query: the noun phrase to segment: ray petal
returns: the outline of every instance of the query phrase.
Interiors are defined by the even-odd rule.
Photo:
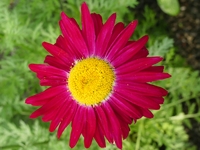
[[[97,56],[104,57],[105,54],[107,50],[109,41],[112,34],[113,29],[114,27],[116,16],[116,14],[112,14],[103,26],[99,33],[99,34],[96,41],[96,51],[95,53]]]
[[[51,99],[41,107],[35,111],[30,115],[30,118],[35,118],[37,117],[45,114],[45,112],[50,110],[53,111],[58,107],[59,107],[66,101],[62,99],[64,98],[63,97],[66,95],[65,92],[63,92],[57,95]]]
[[[77,104],[74,100],[70,106],[69,110],[68,115],[65,116],[61,122],[58,128],[57,137],[60,138],[60,137],[65,129],[66,129],[69,124],[73,119],[75,114],[76,113],[78,104]]]
[[[151,66],[163,60],[163,58],[161,57],[145,57],[147,58],[142,58],[126,63],[125,64],[118,67],[114,65],[116,69],[117,73],[123,74],[131,72],[138,72]]]
[[[59,93],[67,90],[66,86],[64,85],[59,85],[61,86],[51,87],[42,92],[32,96],[28,97],[25,102],[28,104],[30,104],[38,106],[45,104],[45,102],[48,102],[48,100],[54,97],[59,94]],[[41,105],[40,103],[41,101]]]
[[[96,131],[94,137],[97,143],[101,148],[105,148],[106,147],[106,143],[103,135],[102,130],[99,123],[97,121],[97,126]]]
[[[72,103],[72,100],[68,97],[70,96],[67,96],[65,101],[66,101],[64,105],[63,103],[63,105],[60,109],[59,111],[56,115],[56,116],[52,121],[49,128],[49,131],[52,132],[54,131],[64,117],[69,114],[70,109],[71,109],[73,101]]]
[[[109,119],[108,120],[111,126],[110,125],[110,129],[113,135],[114,140],[116,144],[119,149],[122,149],[122,133],[121,129],[120,124],[117,117],[114,112],[110,106],[110,104],[108,103],[106,103],[102,105],[104,110],[106,114]]]
[[[134,42],[129,45],[128,45],[121,50],[120,51],[121,53],[116,57],[112,60],[112,64],[116,67],[117,67],[123,64],[129,60],[139,51],[144,47],[148,40],[148,36],[146,36],[148,35],[144,36],[137,41]]]
[[[133,82],[142,82],[142,83],[146,82],[150,82],[164,79],[171,77],[172,76],[167,73],[151,72],[138,72],[136,73],[132,73],[120,75],[118,75],[119,78],[117,79],[122,80],[122,79],[127,80]]]
[[[79,28],[77,26],[68,16],[67,17],[63,11],[61,14],[61,17],[63,19],[59,22],[61,30],[65,38],[68,40],[71,47],[74,51],[79,52],[81,53],[84,58],[88,56],[88,49],[84,39]]]
[[[102,16],[98,14],[94,13],[91,14],[94,24],[96,37],[97,37],[103,25]]]
[[[134,104],[135,105],[145,108],[152,109],[158,109],[160,108],[159,104],[154,101],[152,101],[149,97],[142,95],[137,94],[137,92],[134,92],[130,90],[126,89],[122,89],[118,88],[120,89],[116,89],[116,93],[117,92],[120,94],[118,95],[122,97],[126,100]]]
[[[107,118],[105,113],[101,107],[102,106],[99,106],[95,107],[95,110],[98,117],[99,123],[102,127],[103,130],[105,134],[105,136],[110,143],[113,143],[113,138],[109,130],[109,126]]]
[[[114,54],[124,46],[126,45],[129,39],[133,33],[137,25],[137,21],[134,21],[130,23],[116,38],[110,46],[107,51],[106,56],[107,59],[110,60],[111,56],[116,55]]]
[[[96,125],[97,127],[96,122],[96,116],[93,108],[92,107],[88,107],[90,108],[87,108],[87,112],[86,113],[87,118],[86,122],[87,121],[85,125],[87,126],[85,126],[86,130],[86,135],[84,137],[84,143],[86,148],[89,148],[92,142],[92,140],[96,131]]]
[[[130,81],[128,81],[120,80],[118,83],[118,88],[125,89],[129,89],[130,91],[134,91],[138,93],[138,94],[150,96],[160,97],[165,96],[169,93],[164,89],[160,87],[146,83],[128,82]]]
[[[78,142],[78,138],[79,139],[83,129],[84,125],[84,119],[86,112],[86,108],[83,106],[78,106],[78,108],[74,117],[72,121],[72,130],[70,136],[70,142],[69,144],[72,149],[76,144]]]
[[[44,63],[46,63],[57,68],[61,69],[65,71],[69,71],[70,70],[70,66],[73,64],[67,64],[62,61],[63,60],[57,59],[57,58],[53,56],[47,55],[45,58]]]
[[[51,54],[58,59],[62,60],[62,61],[68,65],[68,66],[72,64],[74,61],[71,57],[70,55],[60,48],[55,45],[53,45],[49,43],[45,42],[42,43],[42,44],[45,49]]]
[[[81,12],[82,28],[82,33],[88,47],[89,55],[94,54],[95,48],[95,41],[96,37],[95,32],[94,23],[89,10],[87,4],[84,2],[81,7]]]
[[[65,71],[52,66],[47,65],[43,64],[30,64],[29,67],[32,71],[38,73],[47,75],[50,74],[62,77],[66,78],[65,77],[67,76],[67,72],[65,72]]]

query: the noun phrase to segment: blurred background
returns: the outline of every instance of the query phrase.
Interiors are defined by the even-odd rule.
[[[137,123],[130,126],[131,129],[129,137],[123,141],[124,150],[200,150],[200,80],[199,76],[200,64],[200,0],[194,0],[117,0],[85,0],[89,6],[91,12],[99,13],[103,16],[104,22],[112,13],[117,12],[117,21],[121,21],[127,24],[136,18],[139,22],[132,39],[137,39],[146,34],[150,36],[147,46],[151,55],[156,55],[163,56],[164,60],[161,65],[165,65],[166,72],[171,74],[172,78],[154,83],[165,88],[169,91],[169,95],[165,98],[165,102],[162,106],[160,110],[152,112],[156,116],[152,119],[141,118]],[[75,18],[80,24],[80,6],[83,0],[0,0],[0,150],[67,150],[71,148],[68,145],[70,128],[66,130],[59,141],[56,137],[56,132],[50,133],[48,130],[49,123],[41,122],[40,118],[33,120],[29,119],[29,116],[36,108],[26,105],[24,102],[26,98],[43,90],[46,88],[40,86],[35,74],[30,72],[28,68],[28,63],[42,63],[47,53],[40,44],[44,41],[55,43],[56,38],[61,34],[58,24],[62,10],[69,16]],[[74,150],[80,150],[84,149],[82,138],[78,143]],[[97,145],[94,140],[89,150],[99,150]],[[105,150],[116,150],[115,146],[108,144]]]

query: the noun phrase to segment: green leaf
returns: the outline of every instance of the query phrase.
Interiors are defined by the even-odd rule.
[[[180,6],[178,0],[157,0],[158,4],[162,10],[164,12],[169,15],[175,16],[179,13],[180,9]]]

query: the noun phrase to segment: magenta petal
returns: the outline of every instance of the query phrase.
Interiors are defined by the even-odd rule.
[[[119,120],[122,132],[123,139],[126,139],[128,137],[130,130],[129,126],[124,120],[121,116],[116,116],[120,119],[117,120]]]
[[[68,98],[70,97],[66,97],[65,100],[65,104],[63,104],[63,105],[60,109],[58,113],[57,113],[55,118],[53,119],[50,125],[49,131],[52,132],[54,131],[64,117],[68,115],[71,107],[72,107],[72,103],[73,103],[71,99]]]
[[[164,102],[164,98],[162,97],[151,97],[151,99],[159,104],[163,104]]]
[[[104,56],[107,50],[109,41],[112,34],[112,32],[114,27],[116,16],[116,14],[112,14],[103,26],[97,38],[96,43],[96,50],[95,54],[102,57]]]
[[[121,81],[118,81],[118,85],[117,88],[126,89],[130,89],[128,90],[138,92],[138,94],[150,96],[160,97],[165,96],[169,93],[164,89],[160,87],[146,83],[128,82],[130,81],[119,80]]]
[[[68,65],[72,64],[74,61],[70,56],[70,55],[60,48],[55,45],[49,44],[51,43],[43,42],[42,44],[45,49],[55,57],[58,59],[62,60],[62,61]]]
[[[109,127],[108,121],[105,113],[101,107],[102,106],[99,106],[95,107],[96,112],[97,112],[99,123],[102,127],[103,130],[105,134],[105,136],[110,143],[113,143],[113,138],[110,132]]]
[[[144,72],[163,72],[164,70],[164,66],[152,66],[143,70],[141,71]]]
[[[122,65],[119,65],[121,66],[117,68],[116,66],[115,66],[117,73],[122,74],[129,73],[129,72],[133,73],[134,72],[138,72],[151,66],[163,60],[163,58],[159,57],[145,57],[147,58],[142,58],[132,61],[129,62]]]
[[[147,49],[145,48],[147,47],[144,47],[132,57],[131,60],[135,60],[140,58],[147,57],[149,53]]]
[[[125,139],[128,137],[130,130],[129,126],[127,124],[123,124],[125,123],[120,120],[121,128],[122,132],[123,136],[122,134],[124,140]]]
[[[57,95],[51,99],[41,107],[35,111],[30,115],[30,118],[35,118],[37,117],[45,114],[45,112],[50,111],[48,110],[55,111],[56,108],[59,107],[65,102],[62,98],[66,96],[65,92],[63,92]]]
[[[57,115],[57,114],[61,108],[62,106],[61,104],[60,106],[55,108],[54,111],[50,110],[46,111],[42,117],[42,121],[47,122],[51,121],[52,119],[53,121],[53,117],[54,119]],[[64,104],[63,103],[63,105],[64,105]]]
[[[30,64],[29,67],[33,72],[40,73],[51,74],[63,77],[65,78],[67,74],[67,72],[65,72],[65,71],[52,66],[47,65],[43,64]]]
[[[99,146],[102,148],[106,147],[106,143],[104,138],[103,133],[101,129],[100,125],[97,121],[97,126],[96,131],[94,137]]]
[[[59,22],[60,26],[61,29],[64,36],[69,42],[70,46],[75,50],[73,51],[81,52],[82,56],[84,57],[88,56],[88,49],[87,47],[84,39],[79,28],[78,28],[76,24],[74,24],[74,20],[73,22],[69,17],[64,14],[64,12],[61,13],[62,20]]]
[[[43,86],[53,86],[66,85],[67,84],[66,79],[61,80],[53,79],[54,80],[50,79],[41,79],[40,81],[40,85]]]
[[[148,36],[143,36],[143,37],[139,39],[140,40],[134,42],[129,45],[128,45],[121,50],[120,51],[121,53],[114,58],[112,64],[116,67],[120,66],[129,60],[139,51],[143,48],[148,40]]]
[[[58,128],[57,137],[60,138],[60,137],[65,129],[66,129],[69,124],[73,119],[75,114],[76,113],[78,104],[77,104],[74,100],[70,106],[68,113],[63,119],[60,124]]]
[[[159,104],[151,100],[150,97],[149,97],[142,95],[137,94],[137,92],[133,92],[133,91],[126,89],[122,89],[118,88],[117,87],[116,92],[120,93],[117,95],[119,95],[125,99],[126,100],[134,104],[135,105],[145,108],[152,109],[158,109],[160,108]]]
[[[101,15],[94,13],[91,14],[94,24],[96,37],[97,37],[103,25],[103,23]]]
[[[76,59],[81,58],[80,52],[79,54],[77,51],[75,51],[72,49],[68,40],[67,41],[65,37],[64,39],[64,37],[60,35],[57,39],[55,45],[62,49],[67,53],[74,59]]]
[[[106,58],[108,58],[109,61],[110,59],[111,57],[112,59],[113,54],[114,56],[116,52],[125,46],[129,39],[133,33],[134,29],[135,30],[137,23],[137,21],[134,21],[130,23],[116,38],[110,46],[108,50],[107,49]]]
[[[72,130],[70,136],[70,144],[69,144],[72,149],[76,144],[78,142],[78,138],[79,139],[83,129],[85,123],[84,122],[83,123],[86,112],[86,108],[83,106],[79,106],[77,110],[73,120],[72,121]]]
[[[151,72],[138,72],[136,73],[131,73],[122,75],[118,75],[119,79],[120,80],[124,79],[125,80],[133,82],[149,82],[165,79],[170,77],[172,76],[167,73],[163,73]]]
[[[133,107],[135,106],[131,106],[131,103],[125,103],[125,101],[121,98],[118,96],[117,98],[117,94],[115,97],[113,94],[113,96],[109,101],[110,104],[113,104],[111,105],[117,108],[119,112],[132,118],[135,120],[137,120],[137,119],[142,117],[142,114],[135,108]],[[134,109],[131,109],[132,108]]]
[[[112,109],[109,104],[110,103],[106,103],[102,104],[102,106],[107,116],[109,122],[111,126],[110,125],[110,129],[113,135],[114,140],[116,144],[119,149],[122,149],[122,133],[121,129],[120,124],[117,117]]]
[[[70,65],[65,63],[61,60],[56,58],[56,57],[48,55],[45,57],[44,63],[46,63],[54,67],[61,69],[65,71],[69,71],[70,69],[71,63]]]
[[[133,119],[121,112],[119,110],[117,107],[110,103],[111,101],[112,100],[107,101],[111,104],[110,105],[113,109],[120,123],[122,133],[123,139],[126,139],[128,136],[130,130],[129,125],[130,124],[133,122]]]
[[[141,110],[144,116],[148,118],[153,118],[153,115],[151,111],[147,109],[143,108],[141,108]]]
[[[91,55],[93,55],[95,50],[95,40],[96,38],[94,25],[93,20],[90,14],[90,12],[86,3],[84,2],[81,6],[81,13],[82,17],[81,15],[82,25],[82,33],[85,39],[86,43],[88,47],[89,53]]]
[[[84,137],[84,143],[86,148],[89,148],[92,142],[92,140],[96,131],[96,118],[94,110],[92,107],[88,107],[87,109],[86,116],[87,116],[86,121],[86,125],[85,123],[86,127],[85,125],[86,131],[86,135]]]
[[[46,103],[48,100],[49,99],[56,96],[57,95],[62,92],[67,90],[66,86],[60,85],[62,86],[51,87],[42,92],[27,98],[25,102],[28,104],[36,105],[37,106],[36,104],[39,104],[41,100],[43,102],[45,101]],[[40,105],[45,104],[43,103]]]
[[[67,83],[66,84],[67,78],[67,72],[65,72],[65,71],[55,67],[43,64],[30,64],[29,67],[32,71],[37,73],[37,76],[40,80],[40,85],[43,86],[53,86],[66,85]]]
[[[123,23],[122,22],[118,22],[120,23],[117,23],[114,27],[111,38],[110,39],[108,46],[109,45],[110,46],[117,36],[123,31],[125,27]]]

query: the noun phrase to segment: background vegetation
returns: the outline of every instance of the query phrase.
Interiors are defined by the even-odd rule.
[[[70,149],[68,145],[69,137],[69,128],[59,140],[57,140],[55,133],[49,133],[48,129],[49,123],[40,122],[40,118],[34,120],[28,119],[31,112],[36,109],[24,103],[25,98],[43,90],[34,74],[29,71],[28,66],[29,63],[42,63],[45,55],[48,54],[43,49],[41,45],[43,41],[54,43],[57,37],[61,33],[57,22],[60,18],[60,12],[63,11],[80,22],[79,8],[83,0],[48,0],[44,1],[38,0],[1,0],[0,3],[0,150],[66,150]],[[135,19],[139,19],[139,24],[133,38],[134,39],[138,38],[146,34],[150,35],[150,39],[147,46],[151,55],[162,55],[165,59],[163,63],[166,67],[166,71],[172,75],[172,78],[156,83],[169,90],[169,95],[165,98],[165,102],[159,111],[154,112],[155,116],[154,119],[147,119],[143,118],[135,124],[131,125],[131,133],[128,139],[124,140],[123,144],[124,150],[197,150],[198,148],[189,141],[189,136],[186,129],[192,128],[191,120],[200,122],[200,103],[199,99],[200,95],[200,83],[199,72],[193,70],[186,64],[184,59],[176,53],[176,49],[173,40],[166,31],[166,25],[163,18],[161,18],[151,9],[147,6],[139,13],[135,13],[134,9],[139,3],[139,1],[133,0],[86,0],[92,12],[96,12],[103,15],[105,21],[111,13],[117,12],[117,20],[127,23]],[[84,149],[82,139],[74,149],[75,150]],[[115,146],[108,144],[105,150],[116,150]],[[90,149],[99,149],[94,141]]]

